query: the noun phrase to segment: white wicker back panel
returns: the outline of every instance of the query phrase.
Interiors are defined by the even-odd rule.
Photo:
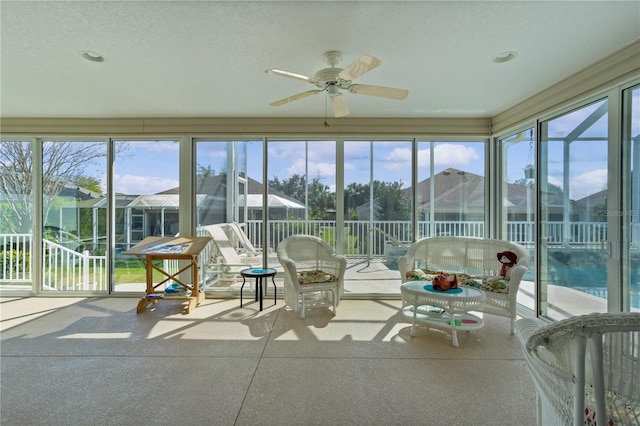
[[[452,237],[433,237],[418,241],[412,246],[408,253],[417,262],[424,262],[423,266],[419,264],[416,266],[434,270],[443,269],[454,271],[467,272],[473,274],[489,273],[491,271],[497,273],[501,267],[496,254],[506,250],[516,252],[518,258],[517,264],[529,268],[530,258],[529,253],[522,247],[506,241],[476,238]]]
[[[294,261],[298,272],[303,271],[321,270],[338,276],[339,267],[333,258],[333,249],[328,243],[314,236],[301,236],[299,235],[294,238],[287,239],[279,244],[283,244],[281,254]]]

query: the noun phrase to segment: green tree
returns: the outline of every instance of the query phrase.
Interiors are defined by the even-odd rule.
[[[369,201],[369,184],[351,183],[345,188],[344,195],[345,216],[355,221],[358,218],[357,207],[364,205]]]
[[[375,180],[373,183],[373,198],[374,218],[378,220],[406,220],[410,217],[411,205],[410,198],[402,188],[403,186],[402,182],[383,182]],[[368,205],[370,201],[370,188],[369,184],[352,183],[347,186],[344,193],[345,203],[345,216],[357,221],[357,208],[361,206]]]
[[[335,209],[335,193],[330,192],[330,188],[321,182],[319,177],[313,180],[309,185],[308,190],[308,204],[310,208],[309,219],[320,220],[325,219],[329,217],[329,211]]]
[[[211,165],[204,166],[200,164],[196,164],[196,169],[197,173],[196,174],[199,179],[206,179],[210,177],[215,176],[215,171],[211,166]]]
[[[100,186],[100,182],[97,178],[89,176],[76,176],[73,182],[74,185],[80,188],[83,188],[98,194],[102,194],[103,192]]]
[[[33,152],[31,143],[20,141],[0,141],[0,192],[3,196],[3,201],[0,210],[0,218],[5,232],[22,233],[27,233],[31,232],[33,210],[31,202],[33,167]],[[42,146],[42,180],[43,198],[42,203],[43,217],[48,217],[49,213],[57,198],[63,189],[77,180],[83,181],[88,178],[86,171],[91,163],[106,156],[105,142],[85,143],[62,141],[60,142],[45,142]],[[118,153],[128,150],[127,144],[118,144]]]
[[[411,205],[410,199],[406,192],[402,190],[402,182],[386,182],[374,181],[374,207],[377,219],[393,221],[398,220],[405,220],[410,219]]]
[[[293,174],[290,178],[280,181],[276,175],[273,180],[269,180],[268,184],[271,189],[278,191],[300,201],[304,201],[306,192],[306,175]]]
[[[308,183],[305,175],[294,174],[290,178],[281,180],[277,177],[269,181],[269,187],[299,201],[308,203],[309,209],[309,219],[317,220],[326,219],[329,215],[330,210],[335,209],[335,193],[330,192],[330,188],[321,182],[320,175]]]
[[[607,206],[608,204],[607,197],[605,197],[601,204],[600,204],[593,208],[591,220],[593,221],[600,222],[607,222]]]
[[[513,182],[515,185],[524,186],[529,188],[533,188],[534,186],[534,182],[532,179],[528,179],[523,177],[523,178],[518,179]]]

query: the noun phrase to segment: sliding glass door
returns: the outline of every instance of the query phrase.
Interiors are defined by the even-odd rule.
[[[622,115],[623,119],[622,170],[623,189],[622,194],[622,208],[619,215],[622,223],[622,248],[621,259],[622,263],[621,300],[623,311],[640,311],[640,84],[627,89],[623,93],[623,108]]]
[[[336,141],[270,140],[267,142],[268,160],[268,169],[267,217],[270,243],[275,250],[280,241],[292,235],[299,234],[313,235],[322,238],[334,247],[340,253],[344,251],[339,245],[340,239],[336,229]]]
[[[540,266],[539,270],[540,314],[555,319],[592,312],[606,312],[608,292],[607,277],[607,264],[609,255],[607,211],[609,145],[608,100],[603,99],[562,115],[541,122],[540,129],[539,181],[538,186],[540,221],[539,234]]]
[[[485,237],[485,209],[486,205],[485,180],[485,141],[419,141],[417,145],[417,193],[416,212],[418,216],[418,230],[416,238],[442,236]]]
[[[34,146],[30,140],[15,140],[3,139],[0,143],[0,172],[3,176],[0,180],[0,289],[32,291],[34,274],[33,261],[34,256],[33,245],[33,220],[34,214],[33,197],[34,161]]]
[[[344,144],[344,194],[345,252],[351,263],[345,279],[345,292],[365,294],[399,294],[399,275],[397,260],[406,250],[402,247],[403,243],[411,242],[414,234],[411,225],[413,200],[411,188],[412,178],[412,141],[368,141],[346,140]]]
[[[227,140],[197,139],[195,145],[195,166],[193,170],[194,184],[195,234],[201,236],[210,236],[214,239],[201,254],[201,287],[208,293],[219,293],[239,292],[242,281],[240,270],[254,266],[262,266],[262,251],[272,252],[266,245],[262,231],[263,157],[263,142],[254,140]]]
[[[179,231],[179,141],[169,140],[148,140],[138,141],[116,140],[112,141],[115,158],[113,169],[113,180],[114,202],[113,221],[114,225],[113,278],[114,286],[113,291],[118,292],[145,291],[146,284],[144,259],[123,254],[129,249],[148,236],[175,236]],[[154,278],[164,279],[159,273]]]
[[[83,141],[42,141],[42,189],[43,263],[41,292],[64,291],[100,291],[105,292],[109,290],[106,259],[107,243],[106,209],[98,207],[105,198],[106,188],[107,142]]]
[[[531,256],[531,266],[521,281],[517,298],[519,303],[534,311],[536,306],[535,291],[535,279],[536,261],[535,252],[536,180],[535,153],[536,133],[534,128],[526,128],[520,131],[500,139],[500,155],[499,159],[500,173],[500,186],[501,200],[499,201],[500,209],[497,216],[502,219],[498,222],[498,235],[502,238],[519,244],[525,247]]]

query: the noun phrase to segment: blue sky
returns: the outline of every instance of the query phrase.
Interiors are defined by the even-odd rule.
[[[178,173],[178,145],[170,141],[153,143],[129,142],[131,150],[128,154],[117,159],[115,168],[117,192],[151,194],[179,186]],[[583,196],[606,187],[606,145],[587,141],[589,149],[572,149],[572,196]],[[402,181],[405,187],[410,186],[411,146],[407,141],[374,142],[374,179],[385,181]],[[451,167],[484,176],[484,144],[476,142],[436,142],[434,149],[435,173]],[[269,144],[269,179],[277,176],[280,180],[287,179],[294,174],[305,175],[305,143],[276,142]],[[309,143],[308,154],[308,173],[311,178],[319,177],[324,184],[335,190],[335,144],[327,141],[314,141]],[[355,182],[364,183],[369,181],[370,153],[369,142],[345,142],[345,183]],[[198,164],[211,167],[217,172],[226,168],[226,150],[223,143],[203,143],[199,144]],[[529,142],[522,142],[511,147],[509,153],[508,180],[512,182],[524,176],[523,170],[529,159]],[[260,141],[249,144],[248,159],[249,176],[262,182],[262,147]],[[428,143],[419,143],[418,160],[421,180],[428,176],[430,151]],[[561,158],[549,162],[549,182],[562,186]],[[598,145],[603,145],[603,149],[598,149]]]
[[[115,169],[117,192],[151,194],[179,186],[178,173],[179,145],[172,141],[160,141],[155,143],[139,142],[127,142],[132,150],[117,157]],[[607,182],[607,147],[604,141],[578,141],[571,145],[570,159],[571,165],[571,199],[578,199],[606,188]],[[406,187],[410,184],[411,144],[406,141],[375,141],[374,146],[374,179],[385,181],[402,181]],[[435,140],[435,174],[449,166],[480,175],[484,175],[484,144],[471,142],[444,142]],[[269,146],[269,179],[277,176],[281,181],[295,174],[305,175],[305,144],[301,143],[270,141]],[[335,191],[335,144],[331,141],[310,141],[308,149],[308,171],[310,178],[318,177]],[[345,183],[369,181],[369,169],[370,147],[367,141],[346,141],[345,146]],[[597,107],[597,103],[552,120],[549,124],[549,138],[566,136]],[[198,143],[198,165],[210,166],[217,172],[226,168],[226,144],[214,143]],[[507,181],[512,182],[523,177],[523,170],[530,157],[528,140],[510,146],[507,169]],[[561,186],[563,181],[562,142],[549,142],[548,182]],[[248,145],[248,163],[249,175],[258,181],[262,181],[262,142],[253,142]],[[430,151],[428,143],[420,143],[418,155],[420,179],[428,176]],[[592,137],[606,135],[607,123],[606,114],[582,135]],[[633,102],[635,111],[640,111],[640,90],[636,90]],[[640,121],[636,115],[633,127],[633,135],[640,133]]]

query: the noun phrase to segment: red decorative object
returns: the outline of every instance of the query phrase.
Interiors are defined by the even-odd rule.
[[[432,286],[434,290],[442,291],[446,291],[446,290],[458,288],[458,280],[456,275],[454,274],[451,275],[445,272],[441,272],[433,279]]]

